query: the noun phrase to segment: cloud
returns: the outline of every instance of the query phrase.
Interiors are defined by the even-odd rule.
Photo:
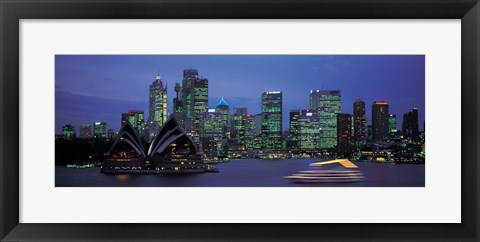
[[[344,59],[329,57],[322,57],[318,63],[313,65],[312,68],[315,72],[325,71],[329,73],[336,73],[340,71],[341,69],[346,68],[354,68],[354,66],[348,59]]]

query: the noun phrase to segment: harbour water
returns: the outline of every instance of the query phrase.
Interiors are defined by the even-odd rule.
[[[55,187],[62,187],[303,187],[307,186],[312,187],[425,187],[425,165],[413,164],[376,163],[370,162],[354,161],[366,178],[362,182],[348,183],[294,183],[284,177],[300,171],[309,169],[309,163],[323,160],[316,158],[303,159],[297,158],[295,159],[252,159],[232,160],[227,163],[216,164],[220,172],[216,173],[181,174],[155,175],[109,175],[100,173],[100,168],[77,169],[60,166],[55,166]]]

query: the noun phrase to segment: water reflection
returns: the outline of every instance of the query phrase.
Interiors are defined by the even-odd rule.
[[[118,175],[115,175],[115,179],[122,182],[125,182],[131,179],[132,176],[127,174],[122,174]]]

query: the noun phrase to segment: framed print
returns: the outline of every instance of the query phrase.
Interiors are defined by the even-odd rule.
[[[195,1],[19,1],[1,1],[2,23],[1,127],[1,241],[44,240],[234,240],[355,241],[359,240],[478,241],[478,114],[479,6],[477,1],[320,1]]]

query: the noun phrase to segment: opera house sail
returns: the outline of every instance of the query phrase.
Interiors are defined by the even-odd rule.
[[[128,122],[124,123],[106,155],[106,159],[102,169],[102,173],[110,173],[117,174],[122,173],[145,174],[170,173],[193,173],[213,171],[218,171],[215,167],[204,162],[203,158],[203,153],[199,152],[192,139],[186,135],[176,118],[172,116],[167,120],[151,143],[148,146],[148,150],[145,150],[138,131],[131,126]]]

